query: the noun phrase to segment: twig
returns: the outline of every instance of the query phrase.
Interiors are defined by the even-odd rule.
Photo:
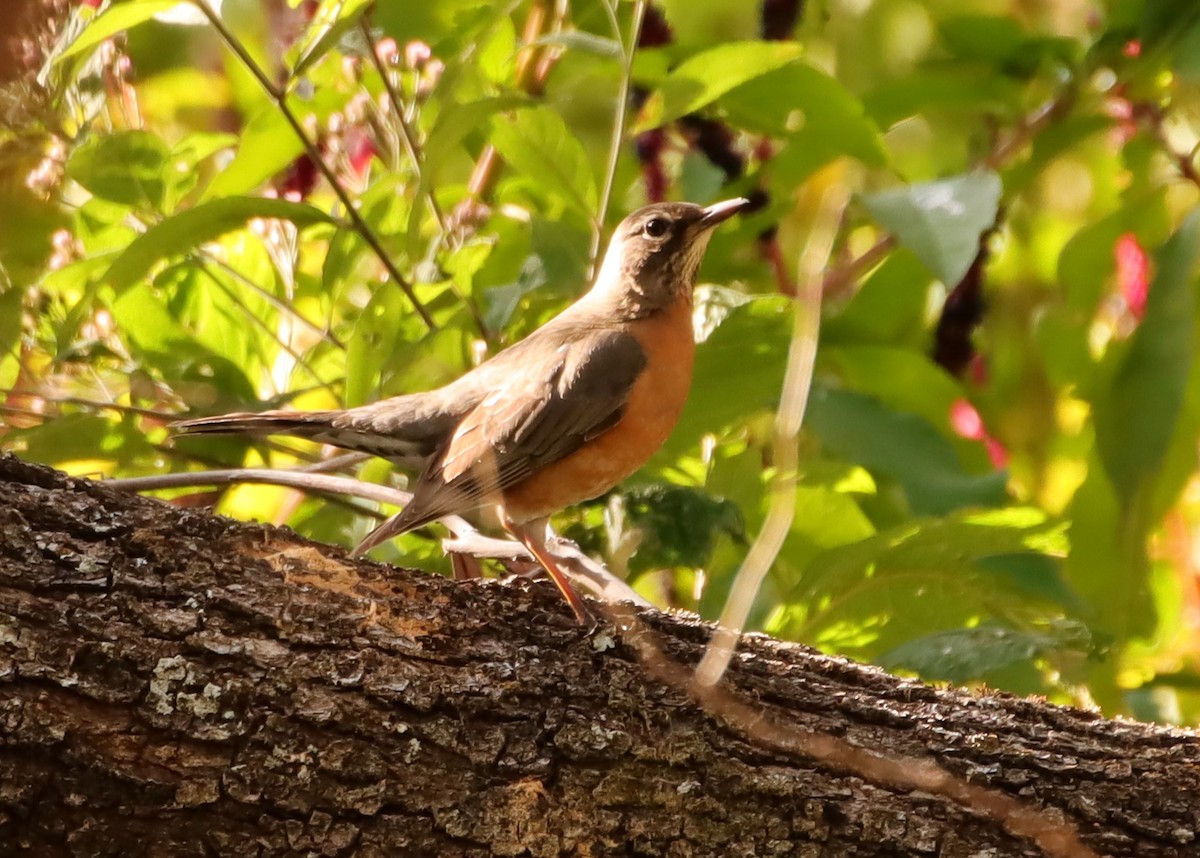
[[[1196,143],[1190,151],[1185,153],[1175,150],[1168,137],[1164,124],[1166,117],[1166,111],[1156,103],[1139,104],[1134,107],[1134,114],[1144,116],[1155,140],[1175,165],[1182,177],[1200,188],[1200,172],[1196,164],[1196,158],[1200,150],[1200,142]]]
[[[872,246],[857,257],[830,270],[822,280],[822,292],[827,295],[835,296],[854,283],[866,273],[880,263],[896,245],[897,241],[893,235],[885,234]]]
[[[420,185],[423,167],[423,157],[415,135],[406,118],[402,99],[390,72],[378,54],[377,45],[365,16],[359,22],[360,30],[367,44],[368,52],[374,66],[382,81],[397,122],[401,137],[413,166],[414,172]],[[432,187],[427,187],[426,200],[438,224],[440,232],[443,237],[450,231],[447,222],[437,201]]]
[[[1062,87],[1055,96],[1024,116],[1006,138],[999,139],[982,162],[982,166],[992,169],[998,169],[1003,166],[1035,136],[1048,125],[1065,114],[1073,104],[1075,99],[1075,91],[1073,86],[1069,84]]]
[[[1063,87],[1056,96],[1032,111],[1019,122],[1012,133],[996,142],[992,149],[979,164],[993,170],[1003,166],[1037,134],[1055,120],[1062,117],[1074,102],[1075,90],[1069,85]],[[897,244],[894,235],[884,234],[878,241],[859,256],[833,269],[826,274],[822,288],[827,295],[835,295],[854,283],[865,273],[880,263]]]
[[[315,465],[290,470],[251,468],[172,473],[141,477],[104,480],[105,485],[121,490],[136,492],[188,487],[253,483],[276,485],[329,495],[347,495],[401,507],[411,501],[412,493],[387,486],[315,472]],[[642,606],[649,605],[644,599],[602,565],[587,557],[574,543],[556,536],[553,553],[572,577],[609,601],[627,601]],[[534,561],[533,557],[524,546],[517,542],[486,537],[459,515],[448,515],[438,520],[454,534],[454,538],[443,540],[443,549],[448,553],[461,553],[483,558],[487,557]],[[329,461],[318,464],[328,467]]]
[[[810,730],[773,717],[765,703],[718,685],[707,685],[699,681],[699,670],[692,682],[688,681],[685,667],[665,654],[655,632],[628,605],[614,604],[605,606],[609,619],[623,632],[621,641],[634,649],[647,673],[665,684],[692,697],[701,708],[725,726],[758,747],[791,756],[797,756],[852,775],[889,790],[938,795],[999,824],[1013,835],[1031,840],[1045,855],[1057,858],[1100,858],[1081,839],[1076,825],[1054,812],[990,786],[975,784],[941,766],[932,756],[890,754],[863,747],[840,735]],[[807,288],[816,291],[816,278],[809,278]]]
[[[287,103],[286,92],[271,81],[221,19],[212,9],[206,0],[190,0],[212,24],[224,42],[270,97],[301,142],[308,156],[318,168],[342,204],[355,228],[372,249],[390,276],[401,289],[429,330],[435,330],[437,326],[426,309],[416,296],[411,283],[402,275],[377,236],[361,215],[348,193],[322,156],[314,142],[309,138],[302,125]]]
[[[776,474],[770,492],[769,508],[762,527],[736,576],[722,612],[719,625],[694,676],[698,685],[711,688],[719,681],[728,665],[764,578],[775,560],[792,525],[794,515],[798,462],[798,438],[811,385],[818,339],[822,286],[821,272],[829,259],[848,198],[846,190],[839,181],[828,182],[821,194],[812,229],[797,266],[798,296],[793,302],[793,327],[772,448]]]
[[[622,49],[623,67],[614,113],[613,126],[603,184],[589,250],[589,280],[594,272],[598,256],[603,229],[612,194],[621,146],[623,142],[632,76],[633,62],[648,0],[637,0],[634,6],[629,39],[626,43],[622,40],[619,24],[613,4],[616,0],[603,0],[602,4],[609,13],[615,37]]]
[[[74,405],[93,411],[108,410],[124,414],[161,420],[165,417],[160,411],[112,402],[100,401],[71,396],[55,396],[42,394],[35,391],[25,391],[16,389],[4,392],[6,396],[23,396],[49,403]],[[43,423],[54,417],[43,412],[0,403],[0,411],[25,416],[38,417]]]
[[[220,289],[233,301],[252,324],[260,328],[278,344],[297,364],[305,370],[318,385],[336,397],[336,392],[331,384],[320,376],[307,360],[288,343],[283,340],[269,325],[249,309],[241,298],[231,286],[223,281],[214,273],[206,262],[199,260],[198,265],[199,269]]]
[[[253,291],[269,303],[279,312],[298,322],[331,346],[341,351],[345,351],[346,347],[332,332],[313,323],[292,307],[219,257],[203,249],[198,249],[195,254],[218,267]]]

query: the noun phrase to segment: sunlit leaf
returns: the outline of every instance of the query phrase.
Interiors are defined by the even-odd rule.
[[[864,195],[863,201],[876,220],[892,233],[920,259],[933,274],[945,284],[954,285],[962,279],[978,252],[980,235],[995,223],[1002,186],[999,178],[994,172],[982,171],[952,178]]]
[[[1187,381],[1195,356],[1195,283],[1200,242],[1200,215],[1193,214],[1158,254],[1158,272],[1149,289],[1145,314],[1108,388],[1096,402],[1096,440],[1105,468],[1123,501],[1127,504],[1160,465],[1183,403]]]
[[[1018,629],[990,623],[970,628],[953,629],[923,636],[878,655],[878,663],[887,668],[902,668],[918,672],[923,678],[961,683],[984,678],[988,674],[1018,662],[1026,662],[1065,650],[1081,651],[1087,648],[1089,640],[1086,630],[1079,624],[1064,625],[1045,631]]]
[[[303,144],[277,108],[267,105],[247,123],[240,134],[235,156],[213,180],[204,191],[203,198],[210,200],[250,191],[284,168],[304,151]]]
[[[119,293],[147,275],[156,262],[191,250],[245,224],[252,218],[277,218],[287,220],[299,226],[333,222],[327,213],[308,205],[281,200],[252,197],[232,197],[204,203],[180,212],[152,227],[136,239],[116,260],[102,278]]]
[[[93,194],[111,201],[132,206],[161,207],[164,195],[164,176],[167,170],[168,150],[165,143],[156,135],[142,131],[126,131],[95,136],[74,150],[68,163],[68,175]]]
[[[578,139],[555,112],[546,108],[519,111],[514,120],[493,121],[492,143],[514,170],[536,179],[543,191],[559,194],[579,212],[590,219],[596,211],[597,191],[591,161]]]
[[[802,55],[802,47],[794,42],[770,42],[750,41],[719,45],[694,55],[672,71],[661,85],[645,102],[634,131],[641,131],[656,127],[703,108],[737,87],[792,62]]]
[[[344,33],[356,24],[360,13],[368,6],[371,0],[321,0],[304,33],[293,49],[293,54],[296,58],[291,73],[296,76],[303,74],[311,65],[321,58],[334,46]]]
[[[118,33],[128,30],[154,18],[158,15],[181,5],[180,0],[136,0],[136,2],[128,2],[112,5],[85,27],[77,38],[63,49],[53,60],[58,63],[97,46]]]
[[[731,90],[720,99],[720,105],[738,127],[789,138],[790,155],[777,155],[773,162],[773,169],[781,169],[775,162],[783,156],[788,162],[781,167],[791,176],[798,175],[794,163],[798,153],[803,153],[812,170],[839,154],[848,154],[872,165],[883,164],[886,156],[878,126],[866,113],[861,101],[835,79],[802,62],[792,62],[752,79]]]
[[[902,486],[915,514],[943,514],[966,506],[993,506],[1005,501],[1007,476],[1002,470],[980,476],[964,472],[952,444],[926,421],[915,415],[893,411],[874,399],[851,391],[832,389],[817,384],[811,393],[806,424],[822,441],[825,446],[846,460],[862,464],[872,471],[890,476]]]

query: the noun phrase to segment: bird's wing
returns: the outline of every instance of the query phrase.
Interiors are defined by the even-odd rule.
[[[503,490],[565,457],[618,423],[634,386],[646,364],[646,356],[636,338],[625,331],[586,331],[533,363],[528,352],[507,365],[496,367],[497,388],[463,417],[442,453],[435,456],[415,487],[413,503],[402,514],[409,529],[451,512],[462,512],[483,505]]]

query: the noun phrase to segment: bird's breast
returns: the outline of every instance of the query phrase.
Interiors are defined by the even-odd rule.
[[[560,461],[548,466],[505,492],[504,499],[507,515],[517,521],[530,521],[550,514],[570,505],[603,494],[639,469],[664,443],[677,423],[689,392],[695,353],[691,301],[681,300],[651,316],[628,322],[626,330],[638,340],[646,359],[645,368],[633,386],[621,417],[617,424]]]

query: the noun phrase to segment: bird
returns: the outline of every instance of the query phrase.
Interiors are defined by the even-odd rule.
[[[440,389],[404,394],[344,410],[240,412],[178,421],[170,427],[179,434],[227,433],[300,437],[413,465],[418,471],[410,503],[371,532],[353,551],[359,555],[391,538],[444,517],[494,506],[502,526],[526,547],[551,578],[580,622],[589,618],[586,609],[548,548],[550,514],[603,494],[634,473],[662,446],[677,422],[689,392],[694,358],[693,286],[714,228],[751,204],[740,196],[704,207],[688,202],[656,202],[633,211],[618,224],[589,291],[545,324]]]

